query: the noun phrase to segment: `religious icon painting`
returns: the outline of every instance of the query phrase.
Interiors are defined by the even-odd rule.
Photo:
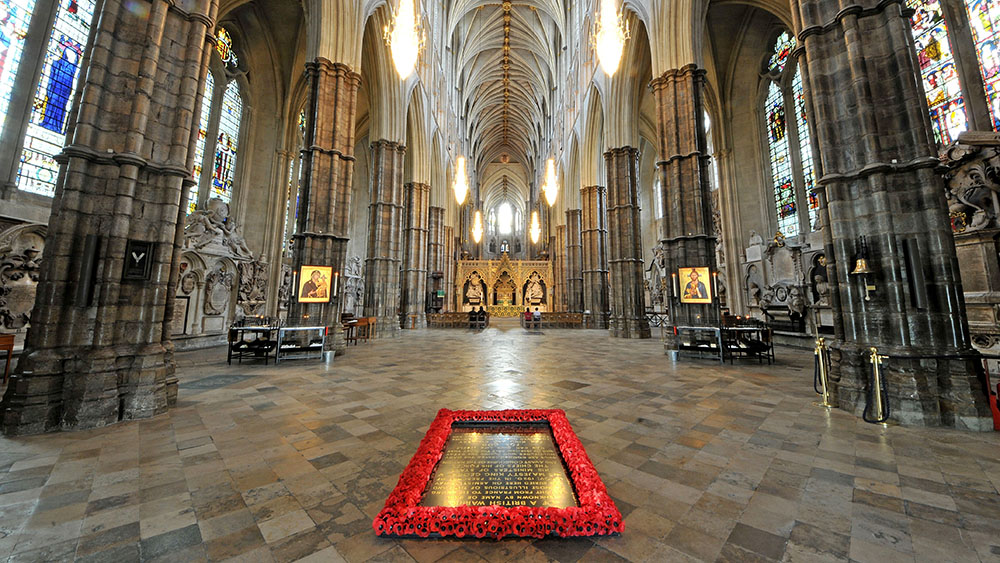
[[[684,304],[708,304],[712,303],[712,297],[711,280],[709,268],[705,267],[690,267],[686,268],[679,268],[679,279],[681,294],[680,302]]]
[[[331,288],[333,281],[333,271],[332,267],[324,266],[302,266],[300,274],[298,292],[298,301],[301,303],[326,303],[330,302],[332,293]]]

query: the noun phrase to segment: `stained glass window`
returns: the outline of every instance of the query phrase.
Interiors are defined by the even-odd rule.
[[[196,181],[200,179],[202,175],[205,150],[211,114],[212,103],[214,90],[214,77],[210,71],[207,76],[200,113],[198,135],[196,142],[193,176]],[[198,201],[198,193],[196,187],[194,191],[189,197],[188,208],[189,214],[196,209]]]
[[[790,55],[796,44],[795,38],[789,32],[783,32],[777,39],[772,55],[769,60],[768,65],[768,70],[781,72],[783,71]]]
[[[45,59],[34,101],[18,172],[18,187],[23,190],[49,196],[54,194],[58,170],[58,165],[52,157],[60,152],[65,143],[66,119],[72,104],[80,62],[87,39],[94,9],[94,0],[60,0],[59,7],[46,51]]]
[[[9,105],[18,67],[23,50],[24,42],[33,9],[35,4],[35,0],[3,0],[0,4],[0,131],[2,131]]]
[[[997,36],[1000,29],[1000,0],[966,0],[965,4],[967,9],[981,72],[994,129],[1000,130],[1000,52],[998,52]]]
[[[498,232],[501,234],[511,234],[515,218],[511,205],[507,202],[503,202],[499,207],[497,216],[498,228]]]
[[[304,109],[299,112],[297,123],[300,135],[299,152],[290,159],[289,168],[288,184],[286,196],[285,240],[284,245],[286,252],[292,249],[292,235],[297,231],[298,213],[298,208],[302,175],[302,160],[301,151],[304,140],[305,130],[305,113]]]
[[[796,236],[798,232],[797,208],[791,161],[791,156],[787,132],[786,112],[783,93],[778,84],[772,82],[769,87],[768,94],[765,106],[773,186],[778,222],[778,230],[788,237]]]
[[[233,48],[233,44],[232,39],[229,33],[226,29],[220,27],[217,32],[216,39],[216,48],[218,53],[224,64],[230,67],[238,67],[238,59]]]
[[[800,148],[799,152],[804,185],[804,190],[808,200],[809,223],[812,229],[816,229],[819,209],[819,200],[812,190],[815,186],[815,174],[810,132],[805,107],[804,90],[800,72],[797,68],[792,85],[792,92],[795,102],[795,116]]]
[[[956,140],[959,133],[966,130],[968,126],[964,99],[948,33],[948,27],[943,17],[939,0],[907,0],[907,5],[916,11],[910,20],[916,48],[920,70],[936,141],[941,145],[947,145]]]
[[[232,80],[223,94],[222,105],[216,142],[211,191],[211,197],[220,199],[228,203],[232,197],[234,173],[237,155],[240,124],[242,113],[242,100],[238,83]]]

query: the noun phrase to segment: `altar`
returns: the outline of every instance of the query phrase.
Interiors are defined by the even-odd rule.
[[[456,283],[459,311],[478,310],[481,306],[488,311],[492,317],[503,318],[517,317],[527,308],[544,312],[550,312],[554,303],[552,263],[546,260],[513,260],[505,253],[500,260],[460,260],[457,265]]]

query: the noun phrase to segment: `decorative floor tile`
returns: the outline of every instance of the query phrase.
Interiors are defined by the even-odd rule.
[[[812,356],[808,351],[779,350],[777,365],[722,365],[701,359],[670,363],[658,341],[616,341],[600,331],[547,330],[535,335],[500,327],[479,333],[440,330],[404,331],[402,337],[355,347],[329,365],[306,362],[226,366],[224,348],[178,354],[179,404],[165,416],[101,429],[0,441],[0,560],[23,561],[368,561],[842,561],[995,561],[1000,559],[1000,434],[971,434],[946,430],[872,426],[842,411],[813,407]],[[563,408],[626,520],[626,533],[618,538],[484,542],[391,540],[376,538],[370,524],[441,407],[456,409]]]

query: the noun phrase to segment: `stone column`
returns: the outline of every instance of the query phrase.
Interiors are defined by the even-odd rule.
[[[640,212],[638,193],[639,150],[632,147],[622,147],[605,152],[605,158],[608,182],[608,224],[609,228],[608,247],[610,311],[609,328],[612,336],[623,338],[650,338],[650,329],[645,314]]]
[[[455,258],[457,249],[461,247],[459,239],[454,234],[454,227],[445,225],[444,230],[444,257],[443,262],[445,298],[443,311],[456,311],[454,299],[455,292],[454,288],[456,271],[456,263]]]
[[[175,263],[185,179],[191,175],[199,93],[207,68],[208,38],[214,29],[215,3],[199,0],[180,7],[163,0],[152,0],[147,18],[137,19],[123,3],[104,3],[91,32],[93,48],[83,60],[78,100],[67,116],[67,145],[57,159],[60,167],[31,322],[23,353],[0,405],[3,431],[9,435],[33,434],[58,429],[85,429],[164,413],[168,406],[167,380],[174,372],[168,303],[176,288]],[[122,65],[117,59],[119,53],[131,53],[135,65]],[[170,89],[157,88],[165,82],[176,86]],[[131,92],[123,106],[122,92]]]
[[[566,228],[566,256],[567,270],[566,274],[567,284],[567,310],[571,312],[580,313],[584,311],[582,262],[583,258],[581,227],[582,221],[580,209],[566,210],[567,223]]]
[[[293,236],[295,271],[300,272],[303,266],[330,266],[337,272],[344,272],[349,229],[351,196],[354,170],[355,118],[357,94],[362,79],[346,65],[320,58],[306,64],[309,92],[305,146],[303,153],[298,232]],[[340,317],[342,302],[341,295],[335,295],[328,304],[302,304],[293,299],[289,306],[288,323],[308,325],[326,325],[329,329],[327,348],[341,353],[346,347]]]
[[[717,271],[708,167],[709,157],[703,120],[704,106],[705,71],[692,64],[682,68],[668,71],[650,83],[656,104],[658,133],[662,160],[656,164],[663,188],[663,227],[661,239],[668,275],[676,273],[680,267],[708,267],[712,273]],[[718,303],[704,304],[681,304],[672,283],[670,285],[669,311],[672,324],[681,326],[718,325],[720,321]],[[676,344],[668,339],[667,348],[673,350]]]
[[[428,214],[429,237],[428,242],[428,265],[427,288],[424,296],[430,296],[436,289],[444,289],[445,228],[444,221],[445,209],[441,207],[430,206]],[[431,281],[438,275],[436,284]]]
[[[405,147],[395,142],[380,139],[371,145],[372,157],[371,197],[369,219],[369,235],[365,282],[365,315],[377,318],[377,337],[396,337],[400,328],[399,319],[401,291],[400,269],[403,240],[403,211],[405,196],[402,179]]]
[[[429,231],[428,227],[430,186],[419,183],[406,184],[406,205],[405,209],[406,223],[403,284],[401,295],[403,299],[400,316],[400,322],[403,328],[422,328],[426,326],[426,300],[428,269],[428,251]]]
[[[568,311],[568,303],[567,299],[568,285],[568,280],[566,234],[566,225],[557,225],[554,246],[554,255],[553,255],[556,283],[558,290],[556,298],[558,311]]]
[[[589,186],[581,189],[582,202],[583,206],[581,220],[583,303],[583,311],[590,311],[585,316],[585,325],[589,328],[608,329],[608,290],[607,249],[606,200],[607,192],[605,186]]]
[[[892,419],[907,424],[992,430],[992,420],[980,379],[981,364],[971,345],[944,184],[934,169],[938,164],[908,20],[897,2],[859,0],[847,11],[825,0],[792,0],[793,23],[804,51],[802,75],[818,153],[821,210],[837,328],[833,369],[839,406],[860,415],[867,399],[870,346],[891,357],[883,365]],[[866,278],[875,289],[866,300],[864,278],[850,273],[858,256],[861,235],[867,238],[869,267],[875,272]]]

